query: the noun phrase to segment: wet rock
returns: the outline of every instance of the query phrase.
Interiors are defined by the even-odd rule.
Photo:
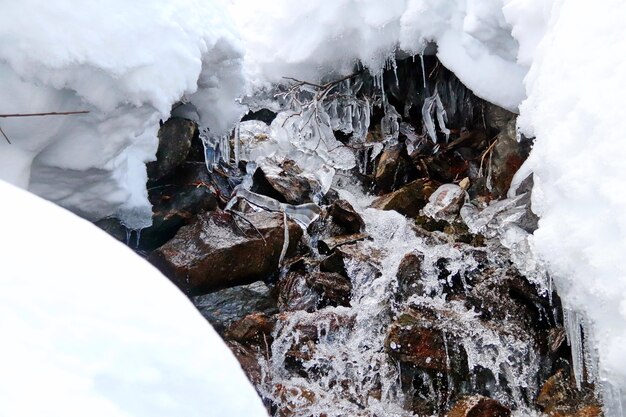
[[[312,272],[308,273],[299,271],[294,271],[289,273],[283,278],[280,279],[277,286],[279,293],[279,307],[281,312],[288,311],[303,311],[312,312],[318,309],[328,306],[350,306],[350,295],[352,287],[351,282],[345,277],[337,273],[317,272]]]
[[[324,258],[320,263],[320,271],[325,272],[337,273],[342,275],[347,276],[344,263],[343,258],[339,253],[333,252],[332,254]]]
[[[288,367],[304,376],[317,371],[314,367],[305,369],[301,366],[306,362],[311,359],[317,351],[317,344],[323,339],[331,338],[336,340],[346,338],[355,325],[355,313],[348,310],[331,310],[323,309],[312,313],[294,312],[282,313],[278,315],[277,328],[281,338],[280,343],[288,347],[285,356],[285,360]],[[289,329],[286,333],[283,329]],[[331,362],[333,358],[328,358]]]
[[[387,193],[406,183],[409,176],[408,172],[410,165],[405,156],[406,152],[401,144],[398,144],[387,147],[381,154],[376,169],[374,180],[377,188],[380,192]]]
[[[308,285],[306,277],[306,273],[299,271],[292,271],[278,281],[277,288],[279,293],[278,304],[281,312],[290,311],[297,311],[301,310],[311,312],[315,310],[318,304],[319,298],[319,294]]]
[[[141,231],[141,238],[138,246],[144,250],[153,250],[162,245],[172,238],[181,227],[192,222],[197,214],[218,208],[219,189],[214,185],[216,176],[208,172],[204,163],[196,163],[184,162],[173,174],[156,183],[148,189],[150,201],[153,205],[153,222],[151,226]]]
[[[274,166],[268,164],[260,166],[255,172],[253,176],[253,184],[250,191],[273,198],[283,203],[295,205],[314,202],[314,198],[321,190],[321,186],[315,179],[305,176],[300,168],[292,160],[286,160],[279,166]]]
[[[341,306],[350,307],[350,298],[352,287],[351,281],[339,274],[335,273],[331,273],[315,272],[307,276],[306,281],[311,288],[319,294],[319,298],[317,307],[322,308],[328,306]]]
[[[200,312],[213,326],[218,332],[222,332],[235,321],[242,319],[248,315],[257,312],[271,315],[278,312],[277,301],[269,287],[263,281],[258,281],[249,285],[239,286],[228,288],[215,292],[192,298],[193,302]]]
[[[319,239],[318,244],[318,249],[321,254],[329,254],[337,248],[347,244],[351,244],[365,239],[369,236],[364,233],[359,233],[355,234],[339,236],[333,236],[325,238]]]
[[[235,216],[220,210],[198,215],[195,222],[180,229],[174,238],[151,254],[150,261],[183,290],[191,294],[202,294],[221,288],[249,283],[264,278],[277,271],[284,240],[284,229],[283,216],[279,213],[262,212]],[[289,243],[287,255],[293,254],[302,235],[302,231],[296,223],[288,220]]]
[[[378,198],[372,203],[371,207],[383,210],[394,210],[408,217],[414,217],[418,216],[420,211],[428,203],[428,198],[432,195],[436,188],[436,184],[427,180],[419,179],[408,184],[396,191]]]
[[[424,260],[424,255],[416,251],[407,254],[402,260],[398,268],[397,274],[396,276],[398,284],[398,295],[405,300],[414,295],[424,295],[425,289],[421,275],[421,267]]]
[[[602,416],[602,412],[601,407],[594,393],[593,387],[587,384],[583,385],[582,389],[577,389],[576,384],[573,377],[567,369],[560,369],[554,375],[547,379],[540,391],[536,401],[537,404],[548,417],[597,417]]]
[[[266,350],[272,342],[272,333],[276,324],[276,320],[274,316],[269,316],[264,313],[257,312],[250,314],[243,318],[231,324],[224,334],[224,339],[236,341],[247,346],[259,346]]]
[[[467,194],[463,188],[455,184],[444,184],[438,188],[429,198],[427,205],[423,209],[424,214],[434,219],[452,221],[458,218],[460,211],[466,200]]]
[[[511,410],[504,406],[497,401],[483,396],[475,395],[477,396],[465,397],[457,402],[447,415],[449,417],[509,417],[511,414]]]
[[[511,121],[515,121],[518,115],[503,108],[491,103],[485,102],[484,104],[485,119],[487,126],[493,130],[498,131],[504,130]]]
[[[426,317],[414,311],[402,313],[397,321],[392,324],[385,342],[386,349],[391,357],[401,362],[408,363],[417,368],[444,372],[448,372],[448,356],[445,345],[443,332],[441,330],[431,327],[432,323],[429,323]]]
[[[527,158],[530,151],[530,144],[526,141],[518,142],[516,138],[516,132],[515,121],[512,119],[498,136],[490,157],[491,183],[490,185],[492,196],[497,199],[505,197],[511,184],[512,178]]]
[[[178,166],[186,160],[191,146],[192,139],[198,135],[198,127],[196,122],[186,119],[177,117],[173,117],[166,121],[160,128],[158,134],[159,143],[155,161],[148,163],[147,168],[148,176],[151,181],[155,181],[169,174]]]
[[[331,204],[328,210],[328,214],[329,214],[333,223],[342,229],[336,234],[354,234],[363,232],[365,229],[365,224],[363,220],[350,203],[344,200],[337,200]]]

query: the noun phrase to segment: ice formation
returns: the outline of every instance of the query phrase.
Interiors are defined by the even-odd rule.
[[[0,332],[2,336],[0,364],[0,416],[82,416],[159,417],[174,416],[266,417],[265,409],[232,353],[184,295],[152,266],[96,227],[63,209],[0,180],[0,191],[5,199],[0,224],[3,235],[0,245],[2,257],[0,280]]]
[[[0,126],[12,143],[0,140],[0,178],[32,191],[92,220],[115,214],[134,230],[150,225],[151,211],[147,198],[145,162],[154,158],[157,144],[156,134],[160,118],[167,118],[173,103],[186,96],[200,109],[201,123],[217,135],[223,133],[241,114],[235,100],[243,88],[240,44],[227,12],[219,1],[171,1],[133,2],[109,1],[96,4],[66,0],[51,2],[27,0],[3,8],[0,27],[0,114],[77,111],[81,109],[90,113],[78,115],[0,119]]]

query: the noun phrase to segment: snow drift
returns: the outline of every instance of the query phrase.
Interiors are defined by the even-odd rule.
[[[536,136],[535,145],[528,163],[535,175],[533,194],[533,208],[542,217],[533,239],[538,253],[547,263],[569,316],[567,326],[574,353],[574,364],[580,377],[584,360],[590,379],[597,370],[605,396],[604,400],[611,416],[623,415],[622,404],[626,399],[626,362],[624,351],[626,335],[626,196],[623,191],[623,184],[626,177],[624,131],[620,124],[623,117],[623,103],[626,90],[626,61],[622,52],[626,50],[623,21],[626,14],[626,4],[620,1],[609,1],[593,4],[582,1],[563,1],[554,13],[548,34],[542,42],[526,82],[528,98],[521,107],[520,125],[526,134]],[[581,343],[581,325],[584,330],[584,355]],[[581,21],[585,26],[585,31],[580,30]]]
[[[0,193],[5,197],[0,225],[3,235],[0,245],[2,259],[0,277],[0,333],[3,337],[0,352],[0,416],[125,416],[167,417],[176,416],[266,417],[265,409],[231,352],[186,297],[153,267],[126,247],[86,221],[47,201],[0,181]]]
[[[117,214],[130,228],[138,229],[150,225],[151,211],[147,198],[145,162],[154,158],[157,145],[156,135],[160,118],[167,118],[172,104],[185,96],[199,107],[202,123],[217,134],[226,130],[241,114],[235,100],[243,86],[239,40],[227,13],[218,0],[146,1],[110,1],[95,3],[66,0],[51,2],[26,0],[4,7],[0,20],[0,114],[77,111],[90,111],[85,115],[0,119],[0,126],[12,142],[0,141],[0,178],[32,191],[91,220]]]

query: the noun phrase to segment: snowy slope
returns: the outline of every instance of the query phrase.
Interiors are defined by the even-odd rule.
[[[113,214],[121,216],[130,228],[140,228],[150,224],[150,206],[147,200],[145,162],[154,158],[157,144],[156,135],[160,118],[167,118],[172,104],[185,95],[200,108],[202,122],[216,133],[224,132],[239,117],[241,109],[234,101],[243,89],[242,53],[236,32],[225,9],[218,0],[157,0],[88,2],[72,0],[45,1],[25,0],[3,6],[0,16],[0,114],[76,111],[90,111],[87,115],[52,117],[0,119],[0,125],[13,144],[0,139],[0,178],[32,191],[92,220]]]
[[[619,410],[617,386],[622,389],[622,402],[626,405],[626,251],[626,196],[624,189],[626,151],[623,126],[624,98],[626,91],[626,39],[623,22],[626,15],[626,3],[618,0],[608,0],[603,2],[563,1],[554,15],[550,30],[539,49],[527,81],[528,99],[522,104],[519,124],[528,134],[537,136],[529,164],[535,174],[535,187],[533,191],[533,209],[539,212],[541,219],[534,240],[537,252],[547,261],[566,308],[573,311],[568,332],[575,337],[581,320],[588,338],[590,365],[599,359],[600,377],[613,383],[611,388],[604,380],[606,400],[612,411],[608,415],[623,415]]]
[[[0,416],[82,417],[86,416],[163,417],[209,416],[220,417],[266,417],[263,405],[232,354],[219,337],[183,294],[154,268],[126,247],[87,222],[47,201],[0,181],[0,193],[3,197],[3,209],[0,218],[0,335]]]

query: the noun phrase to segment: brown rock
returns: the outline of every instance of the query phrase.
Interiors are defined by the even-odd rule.
[[[583,385],[581,389],[577,389],[574,379],[565,369],[560,369],[557,373],[547,379],[540,391],[536,401],[537,405],[542,409],[544,413],[551,417],[598,417],[602,415],[601,407],[596,397],[592,386],[587,384]]]
[[[490,160],[491,180],[491,189],[493,198],[500,198],[505,197],[511,184],[511,180],[528,156],[530,150],[528,144],[516,141],[516,133],[515,120],[511,120],[498,136],[492,151]]]
[[[267,348],[272,341],[271,335],[274,329],[276,323],[276,319],[263,313],[253,313],[233,323],[225,333],[224,338],[228,340],[236,341],[243,344],[250,345],[258,345]]]
[[[318,249],[321,254],[329,254],[337,248],[344,245],[351,244],[365,239],[369,236],[364,233],[359,233],[355,234],[338,236],[334,236],[323,238],[318,241]]]
[[[300,271],[292,271],[280,279],[277,285],[278,293],[278,305],[281,312],[301,310],[311,312],[315,310],[318,304],[319,298],[319,294],[310,287],[307,283],[306,274]]]
[[[253,176],[253,184],[251,191],[273,198],[283,203],[298,205],[313,202],[314,196],[320,191],[321,187],[316,181],[303,175],[303,171],[292,160],[286,160],[278,167],[269,165],[261,166],[256,170]]]
[[[424,287],[421,281],[421,266],[424,259],[424,255],[418,252],[412,252],[405,255],[400,264],[396,276],[398,283],[398,292],[404,300],[414,294],[424,295]]]
[[[149,260],[183,290],[192,294],[201,294],[220,288],[248,283],[265,278],[278,269],[278,264],[284,241],[284,229],[283,216],[278,213],[260,212],[246,215],[246,222],[220,210],[200,215],[195,222],[180,229],[174,238],[152,253]],[[293,254],[302,235],[302,230],[294,221],[288,221],[289,239],[288,255]]]
[[[408,217],[414,218],[419,215],[420,210],[427,204],[429,198],[436,189],[436,184],[427,180],[419,179],[408,184],[396,191],[378,198],[372,203],[371,207],[383,210],[394,210]]]
[[[387,192],[392,191],[397,181],[398,171],[404,168],[405,162],[401,156],[402,150],[402,146],[398,144],[387,148],[382,152],[376,168],[375,177],[375,182],[377,187],[380,191]]]
[[[452,409],[448,412],[447,417],[508,417],[512,414],[510,410],[495,400],[477,395],[476,396],[466,397],[458,401]]]
[[[342,228],[343,234],[354,234],[363,232],[365,228],[365,224],[363,220],[350,203],[344,200],[337,200],[329,207],[328,213],[331,217],[333,222],[337,225]]]
[[[388,352],[391,357],[402,362],[409,363],[418,368],[448,372],[447,363],[448,359],[444,342],[443,334],[440,330],[427,327],[420,317],[410,314],[402,314],[398,319],[391,327],[385,343]]]
[[[335,273],[328,273],[318,272],[310,274],[306,279],[307,284],[319,294],[318,308],[329,306],[350,306],[350,297],[352,286],[351,281],[339,274]]]

